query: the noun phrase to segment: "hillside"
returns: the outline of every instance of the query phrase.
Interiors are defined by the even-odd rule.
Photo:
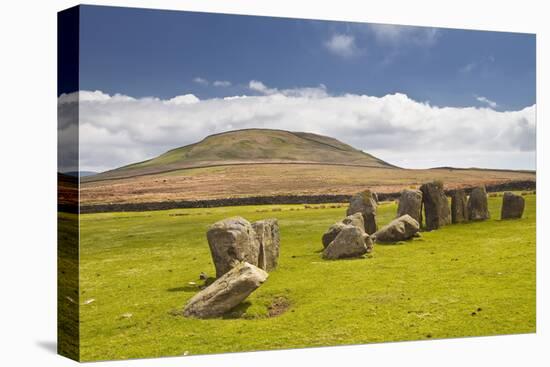
[[[380,193],[395,193],[406,187],[416,187],[425,182],[437,179],[443,181],[448,189],[473,186],[481,184],[492,185],[520,181],[535,181],[535,173],[527,171],[440,168],[428,169],[404,169],[394,166],[332,138],[308,133],[261,129],[248,129],[212,135],[199,142],[169,151],[155,158],[88,177],[81,177],[80,198],[81,205],[101,205],[137,203],[164,203],[168,202],[275,196],[279,197],[296,195],[312,197],[320,195],[349,195],[368,188]]]
[[[370,167],[394,167],[389,164],[373,156],[330,137],[310,133],[265,129],[247,129],[226,132],[209,136],[199,142],[171,150],[155,158],[102,173],[82,180],[88,182],[109,179],[155,174],[183,169],[226,165],[267,163],[290,164],[306,163],[348,165]]]

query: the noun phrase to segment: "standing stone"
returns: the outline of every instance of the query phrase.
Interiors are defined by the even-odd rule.
[[[238,263],[244,261],[256,266],[258,265],[259,253],[259,242],[257,241],[256,234],[252,226],[248,221],[241,217],[235,217],[220,221],[212,225],[207,232],[207,237],[216,271],[216,277],[219,277],[226,273]]]
[[[518,219],[522,217],[524,211],[525,205],[525,201],[523,197],[519,195],[514,194],[511,192],[505,192],[503,196],[501,214],[501,219]]]
[[[444,192],[442,182],[435,182],[423,184],[420,188],[422,194],[426,226],[427,231],[437,229],[444,225],[451,223],[451,217],[448,202]]]
[[[259,243],[259,249],[258,266],[265,271],[271,271],[275,269],[278,264],[280,241],[279,227],[277,219],[268,219],[262,220],[252,223],[252,226],[256,234],[256,238]]]
[[[397,213],[397,217],[401,217],[404,215],[409,215],[420,224],[422,221],[422,216],[421,212],[422,208],[422,192],[419,190],[408,189],[404,189],[401,193],[398,206]]]
[[[356,214],[350,215],[345,218],[340,222],[335,223],[329,227],[328,231],[323,234],[322,239],[323,247],[326,248],[336,237],[340,232],[345,225],[351,225],[357,227],[362,231],[365,232],[364,227],[364,221],[363,217],[361,213],[354,213]]]
[[[387,225],[378,230],[373,236],[377,242],[395,242],[407,240],[413,238],[418,232],[420,228],[418,221],[417,221],[409,215],[407,214],[395,219]]]
[[[458,189],[453,191],[451,195],[451,211],[452,223],[458,223],[467,222],[468,220],[467,197],[466,192],[462,189]]]
[[[481,186],[473,189],[470,194],[467,205],[469,219],[473,221],[485,220],[490,218],[490,214],[488,210],[488,196],[485,187]]]
[[[184,316],[196,318],[207,318],[220,317],[238,305],[263,283],[267,279],[268,275],[265,271],[257,267],[245,262],[236,265],[206,288],[198,293],[188,301],[183,311]]]
[[[364,255],[372,250],[372,241],[369,235],[367,234],[359,228],[351,225],[344,225],[342,229],[333,241],[327,246],[323,252],[323,258],[328,259],[337,259],[358,257]]]
[[[353,196],[350,201],[350,204],[347,210],[347,216],[357,213],[361,213],[363,215],[365,232],[369,234],[375,233],[377,229],[376,220],[376,213],[377,205],[376,201],[375,196],[370,190],[366,190]]]

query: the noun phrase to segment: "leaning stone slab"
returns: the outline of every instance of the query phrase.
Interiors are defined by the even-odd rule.
[[[220,317],[238,305],[244,300],[264,282],[268,276],[267,272],[257,267],[246,262],[243,262],[238,264],[203,290],[190,299],[184,308],[183,313],[185,317],[202,318],[209,318]]]
[[[420,188],[423,195],[423,202],[425,218],[426,230],[432,230],[437,229],[443,226],[451,223],[451,217],[448,202],[443,189],[443,184],[439,182],[425,183]]]
[[[323,258],[328,259],[338,259],[358,257],[364,255],[372,250],[372,241],[369,235],[367,234],[359,228],[351,225],[344,225],[340,232],[332,242],[327,246],[323,252]]]
[[[236,264],[242,261],[245,261],[255,266],[258,266],[259,252],[259,242],[257,241],[256,234],[252,226],[246,219],[239,217],[233,217],[217,222],[210,227],[207,232],[207,238],[216,270],[216,277],[219,277],[228,272]]]
[[[511,192],[505,192],[503,196],[501,214],[501,219],[518,219],[522,217],[524,211],[525,205],[525,201],[523,197],[519,195],[514,194]]]
[[[347,211],[348,216],[356,213],[360,213],[363,215],[365,232],[371,234],[377,231],[376,216],[377,206],[376,195],[369,190],[367,190],[353,196],[350,201]]]
[[[340,232],[345,225],[351,225],[356,227],[360,229],[365,233],[364,225],[364,221],[363,217],[361,213],[357,213],[350,215],[345,218],[340,222],[335,223],[329,227],[329,229],[323,234],[322,239],[323,247],[326,248],[336,237]]]
[[[468,220],[467,197],[466,192],[462,189],[457,189],[452,192],[451,197],[451,213],[452,223],[458,223],[467,222]]]
[[[251,224],[256,234],[256,238],[259,244],[259,250],[258,265],[262,270],[271,271],[277,267],[278,263],[280,243],[280,233],[277,219],[272,218],[258,221]]]
[[[419,190],[408,189],[404,189],[401,193],[398,206],[397,213],[397,218],[407,214],[417,221],[418,223],[422,223],[422,216],[421,212],[422,208],[422,192]]]
[[[488,196],[484,186],[473,188],[470,194],[467,205],[469,219],[473,221],[485,220],[490,218],[490,214],[488,208]]]
[[[387,225],[383,227],[378,231],[374,235],[375,241],[380,242],[396,242],[401,241],[408,240],[414,237],[418,232],[420,228],[418,221],[417,221],[409,215],[406,214],[396,219],[395,219]]]

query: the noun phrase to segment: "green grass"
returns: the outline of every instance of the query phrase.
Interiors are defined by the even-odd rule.
[[[306,209],[299,205],[233,207],[134,213],[89,214],[81,216],[81,303],[94,298],[94,302],[81,305],[81,358],[86,361],[289,348],[467,336],[535,332],[535,195],[527,195],[525,216],[520,220],[503,221],[497,220],[448,226],[436,231],[424,233],[422,238],[396,245],[376,245],[371,257],[356,260],[324,261],[320,256],[322,234],[331,224],[345,215],[345,208]],[[238,318],[204,320],[188,319],[174,314],[199,290],[188,282],[197,282],[201,270],[211,275],[215,273],[205,236],[207,227],[219,219],[240,214],[251,221],[268,217],[278,217],[281,230],[281,252],[279,266],[241,308],[242,315]],[[278,297],[286,297],[291,307],[279,317],[267,317],[268,307]],[[397,211],[394,203],[380,205],[378,218],[380,225],[389,222]],[[499,218],[501,197],[489,198],[492,217]],[[132,317],[121,317],[130,312]]]

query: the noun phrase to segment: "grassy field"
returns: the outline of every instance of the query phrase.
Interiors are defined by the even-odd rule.
[[[525,216],[522,220],[499,221],[501,197],[490,197],[491,221],[448,226],[409,242],[392,245],[376,245],[373,254],[357,260],[325,261],[320,258],[321,236],[328,226],[345,215],[345,206],[333,205],[306,207],[298,205],[233,207],[133,213],[90,214],[81,216],[80,287],[81,357],[84,361],[259,350],[512,333],[535,332],[535,195],[527,195]],[[201,270],[213,276],[214,270],[205,236],[208,226],[218,220],[238,214],[252,221],[268,217],[278,217],[281,229],[281,253],[279,268],[271,273],[269,279],[234,313],[223,319],[203,320],[187,319],[176,314],[197,291],[198,277]],[[396,213],[395,203],[383,203],[379,209],[379,224],[388,223]],[[272,304],[290,304],[285,313],[275,317],[269,317]]]

